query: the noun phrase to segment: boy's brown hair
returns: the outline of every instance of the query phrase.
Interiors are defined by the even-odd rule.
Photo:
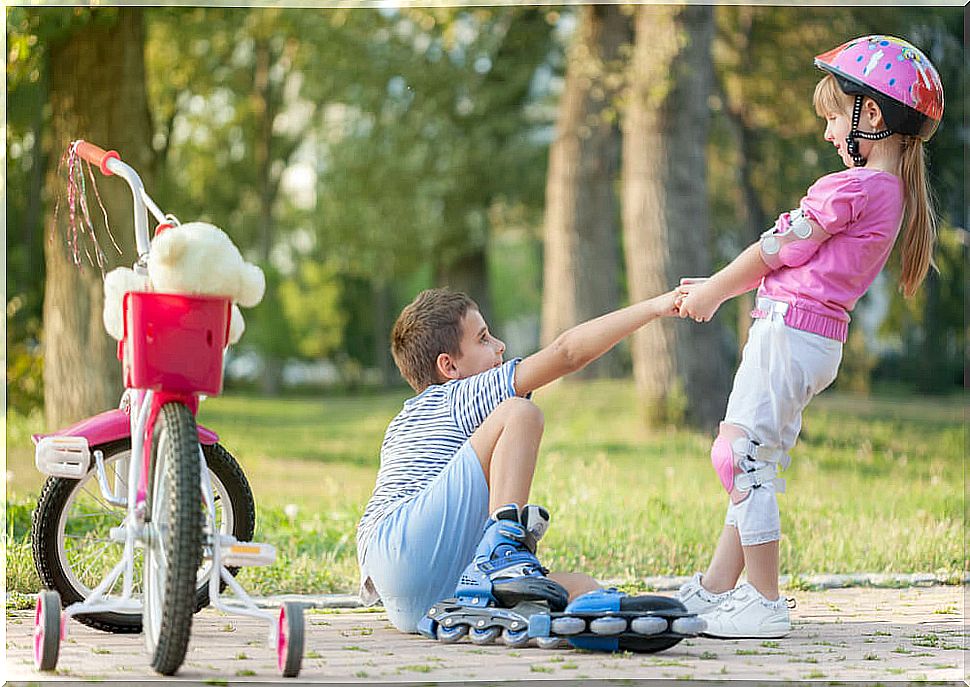
[[[459,355],[462,332],[462,320],[469,309],[479,309],[476,303],[464,293],[452,291],[446,288],[436,288],[422,291],[401,312],[394,325],[391,335],[391,349],[394,360],[402,375],[416,392],[420,393],[430,385],[440,383],[437,367],[437,357],[442,353]]]

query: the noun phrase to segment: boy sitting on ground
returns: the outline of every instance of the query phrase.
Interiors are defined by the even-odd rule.
[[[543,412],[528,398],[533,391],[596,360],[624,338],[656,318],[677,314],[674,290],[572,327],[536,354],[503,362],[505,343],[492,335],[477,305],[464,294],[441,288],[422,291],[399,315],[392,332],[392,353],[399,370],[418,395],[408,400],[385,432],[376,484],[356,532],[363,602],[371,605],[381,598],[392,624],[402,632],[415,632],[419,620],[436,601],[455,595],[459,582],[485,574],[499,606],[521,599],[522,580],[528,577],[528,587],[556,607],[599,587],[593,577],[577,573],[548,573],[535,558],[535,545],[547,528],[549,514],[541,507],[527,504],[543,430]],[[494,559],[481,568],[477,564],[489,560],[489,552],[476,552],[496,527],[502,527],[502,537],[519,549],[505,563]]]

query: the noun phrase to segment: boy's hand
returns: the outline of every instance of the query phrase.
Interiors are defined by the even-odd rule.
[[[682,280],[681,285],[677,287],[678,299],[678,313],[681,318],[690,317],[698,322],[707,322],[713,317],[721,303],[719,296],[708,285],[706,281]]]
[[[682,295],[676,288],[668,292],[660,295],[656,299],[660,308],[660,316],[665,317],[675,316],[679,315],[680,301]]]

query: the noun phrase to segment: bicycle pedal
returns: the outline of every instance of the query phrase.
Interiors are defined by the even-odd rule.
[[[223,566],[239,567],[272,565],[276,560],[276,550],[274,546],[265,543],[245,542],[238,542],[223,547],[221,553],[221,562]]]
[[[41,473],[55,477],[78,479],[86,473],[90,466],[90,453],[87,438],[78,436],[48,436],[39,441],[35,450],[35,465]]]

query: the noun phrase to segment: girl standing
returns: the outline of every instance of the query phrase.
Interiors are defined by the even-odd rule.
[[[774,225],[726,267],[708,279],[680,286],[679,316],[708,322],[724,300],[759,287],[754,321],[710,457],[729,499],[725,524],[708,569],[683,586],[678,596],[690,611],[705,614],[708,635],[719,637],[781,637],[791,630],[788,606],[778,591],[780,522],[776,493],[785,489],[777,473],[786,466],[801,425],[801,415],[808,402],[835,379],[847,334],[849,313],[885,264],[903,225],[901,289],[908,298],[918,289],[931,264],[936,220],[927,183],[923,145],[933,135],[943,113],[943,91],[938,73],[926,56],[910,43],[894,37],[877,35],[858,38],[814,58],[816,66],[827,72],[815,88],[815,111],[826,120],[824,138],[835,146],[847,170],[823,176],[810,187],[797,209],[782,214]],[[742,570],[747,571],[747,582],[735,588]]]

